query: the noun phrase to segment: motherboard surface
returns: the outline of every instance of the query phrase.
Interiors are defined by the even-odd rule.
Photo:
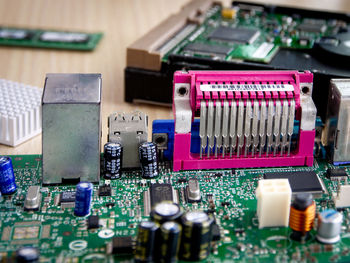
[[[194,57],[205,57],[220,60],[232,61],[237,60],[253,61],[263,63],[269,63],[277,52],[279,48],[300,49],[310,49],[314,47],[315,42],[324,36],[331,36],[337,34],[342,27],[346,27],[346,23],[332,19],[324,19],[304,18],[299,15],[289,16],[272,12],[268,13],[258,6],[236,9],[230,9],[234,13],[232,18],[226,17],[222,15],[223,9],[218,5],[214,5],[206,14],[206,20],[200,25],[199,25],[170,51],[163,58],[163,62],[168,61],[168,56],[172,54]],[[182,30],[186,32],[186,28]]]
[[[342,228],[341,242],[331,245],[322,245],[315,240],[315,228],[311,232],[311,238],[304,242],[293,241],[290,237],[291,230],[287,227],[279,227],[259,229],[256,211],[257,204],[255,193],[258,181],[266,174],[281,172],[314,171],[318,177],[323,190],[315,200],[317,205],[317,212],[334,207],[332,196],[336,191],[338,184],[348,184],[348,178],[340,180],[331,180],[326,177],[326,169],[334,167],[322,160],[315,160],[313,167],[293,167],[258,169],[203,170],[172,172],[168,163],[160,164],[160,175],[155,179],[148,180],[142,179],[140,171],[132,171],[124,172],[121,178],[116,180],[101,179],[94,187],[91,215],[99,215],[99,227],[89,229],[87,217],[75,217],[69,193],[75,191],[75,185],[46,186],[41,184],[41,155],[10,156],[13,162],[18,189],[14,195],[2,196],[0,203],[0,262],[11,262],[17,249],[24,246],[33,246],[40,249],[40,262],[133,262],[133,257],[119,257],[108,252],[108,247],[113,237],[131,236],[136,239],[138,223],[148,219],[146,194],[152,184],[171,184],[177,200],[184,211],[201,210],[212,213],[220,230],[220,240],[214,243],[207,262],[350,262],[350,247],[349,208],[339,209],[344,217]],[[32,185],[41,185],[42,202],[38,211],[27,212],[22,209],[27,190]],[[185,189],[190,178],[196,178],[199,182],[201,197],[201,202],[189,203],[186,198]],[[343,166],[348,176],[350,166]],[[106,185],[111,187],[111,193],[106,192]],[[61,198],[63,192],[66,198]]]

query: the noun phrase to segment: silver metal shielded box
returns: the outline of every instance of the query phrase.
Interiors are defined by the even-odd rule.
[[[101,132],[101,91],[102,85],[101,74],[47,74],[45,84],[42,101],[42,162],[43,184],[75,183],[81,181],[98,182],[100,177],[100,154]]]
[[[350,79],[331,79],[330,92],[328,103],[328,108],[325,133],[322,136],[322,141],[328,150],[333,164],[338,165],[350,163]]]

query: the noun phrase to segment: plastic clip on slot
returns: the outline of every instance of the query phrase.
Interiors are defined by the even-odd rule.
[[[196,71],[180,72],[174,74],[174,108],[175,128],[173,165],[174,171],[184,170],[230,168],[265,167],[296,166],[311,166],[313,162],[313,151],[315,136],[316,109],[311,97],[313,76],[309,71],[302,72],[294,71]],[[200,118],[199,134],[200,138],[200,153],[191,152],[191,125],[196,118]],[[300,126],[297,134],[293,134],[294,120],[300,121]]]

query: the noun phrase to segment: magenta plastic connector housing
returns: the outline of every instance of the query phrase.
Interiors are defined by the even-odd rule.
[[[176,129],[179,113],[184,106],[190,114],[181,117],[181,121],[189,115],[192,123],[194,118],[199,116],[201,101],[224,101],[243,100],[245,104],[247,100],[258,100],[260,104],[260,100],[294,99],[295,103],[295,119],[301,121],[301,87],[309,85],[312,90],[313,76],[309,71],[302,72],[294,71],[188,71],[190,72],[177,71],[174,75],[174,99],[173,110],[175,122],[174,152],[173,155],[173,171],[188,170],[211,169],[242,168],[267,167],[298,166],[312,166],[314,158],[313,153],[315,134],[315,130],[303,130],[300,128],[298,134],[297,146],[289,155],[285,154],[275,156],[271,155],[239,157],[235,156],[205,156],[201,158],[198,153],[191,153],[191,131],[186,131],[186,128]],[[293,85],[294,91],[275,91],[271,90],[267,91],[248,91],[244,90],[226,91],[201,91],[200,85],[209,83],[222,84],[266,84],[284,84]],[[185,99],[179,102],[175,102],[175,92],[178,92],[179,85],[183,85],[189,88],[188,101]],[[186,132],[178,132],[182,129]]]

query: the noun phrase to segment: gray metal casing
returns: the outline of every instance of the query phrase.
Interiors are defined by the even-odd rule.
[[[101,93],[102,83],[101,74],[47,74],[44,89],[42,103],[42,158],[43,184],[61,184],[63,179],[67,179],[94,182],[98,182],[100,177],[100,154],[101,132]]]
[[[147,141],[148,133],[148,116],[140,111],[135,111],[131,113],[118,112],[112,113],[108,118],[108,125],[109,129],[108,136],[108,141],[121,144],[123,148],[122,168],[140,168],[140,165],[138,149],[140,144]]]
[[[328,147],[333,163],[339,163],[350,162],[350,79],[331,79],[331,87],[330,94],[328,102],[328,111],[327,115],[325,139],[323,137],[323,143],[328,146]]]

